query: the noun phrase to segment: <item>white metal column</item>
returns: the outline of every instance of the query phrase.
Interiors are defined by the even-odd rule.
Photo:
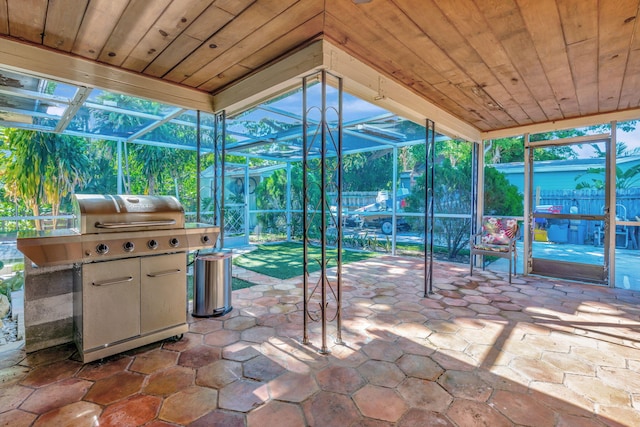
[[[287,241],[291,241],[292,234],[291,227],[292,222],[291,201],[291,163],[287,161],[286,170],[286,174],[287,178],[286,187],[286,231]]]
[[[610,140],[606,145],[606,164],[605,171],[606,175],[605,188],[605,239],[606,243],[604,248],[605,270],[607,277],[609,287],[615,287],[615,263],[617,216],[616,207],[616,188],[617,184],[616,169],[616,156],[617,152],[616,147],[617,137],[616,133],[617,127],[617,121],[611,121],[611,136]]]
[[[523,274],[530,274],[533,268],[532,253],[533,222],[533,176],[532,172],[533,154],[533,150],[530,146],[530,137],[528,133],[523,136],[525,149],[524,156],[524,218],[524,233]]]

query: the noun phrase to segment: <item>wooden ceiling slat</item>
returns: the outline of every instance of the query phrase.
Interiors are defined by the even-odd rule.
[[[598,89],[599,97],[599,112],[613,111],[619,105],[623,79],[628,57],[628,51],[631,44],[631,38],[634,32],[635,21],[638,13],[638,1],[632,1],[599,1],[599,58]]]
[[[327,13],[325,16],[325,23],[324,27],[325,37],[331,40],[334,44],[365,63],[367,58],[376,55],[375,45],[362,46],[356,42],[355,37],[349,38],[344,23],[339,20],[331,14]],[[419,76],[422,80],[416,80],[405,79],[401,70],[397,73],[393,74],[393,78],[416,91],[416,92],[421,93],[434,102],[439,103],[444,109],[449,111],[454,115],[460,112],[460,106],[454,105],[438,91],[428,82],[424,85],[424,91],[421,90],[422,81],[428,79],[426,69],[425,72]],[[385,71],[385,66],[378,61],[374,67],[379,71]],[[364,32],[363,26],[361,26],[359,33]],[[448,101],[451,105],[445,105]]]
[[[292,5],[296,0],[269,0],[254,3],[246,9],[232,21],[210,38],[200,47],[163,77],[164,79],[176,82],[182,82],[227,50],[233,48],[238,41],[242,40]],[[217,48],[209,48],[214,44]]]
[[[620,100],[618,104],[617,108],[621,110],[636,108],[640,107],[640,93],[637,89],[640,85],[640,50],[634,50],[630,52],[627,64],[625,77],[623,81]]]
[[[567,46],[567,52],[571,66],[576,92],[577,99],[579,106],[581,115],[590,115],[598,113],[598,48],[597,39],[587,39]]]
[[[207,82],[203,85],[203,90],[206,90],[212,93],[217,89],[224,88],[226,85],[239,80],[244,77],[253,70],[250,68],[238,63],[229,68],[213,77]],[[205,87],[209,89],[204,89]]]
[[[442,83],[449,80],[437,72],[431,64],[419,57],[414,52],[398,51],[402,45],[386,30],[364,13],[368,9],[363,6],[371,6],[372,13],[376,13],[377,6],[373,8],[372,3],[368,4],[356,5],[350,2],[330,2],[326,8],[325,33],[345,47],[352,46],[348,49],[354,51],[355,56],[369,57],[383,53],[387,54],[380,58],[379,64],[388,70],[390,62],[404,63],[403,69],[397,69],[398,76],[413,70],[421,70],[417,80],[424,81],[430,84]],[[424,64],[424,69],[418,66]],[[358,31],[351,30],[358,27]],[[356,51],[356,47],[362,51]]]
[[[634,24],[634,33],[632,37],[632,42],[630,46],[629,55],[623,80],[620,100],[617,109],[624,109],[638,108],[640,105],[640,92],[636,89],[640,87],[640,17],[636,17]]]
[[[238,16],[240,14],[246,9],[258,0],[215,0],[215,6],[220,9],[234,16]]]
[[[438,90],[434,85],[447,82],[430,64],[413,53],[401,49],[401,45],[386,33],[377,23],[363,17],[360,13],[355,13],[349,8],[355,8],[359,10],[357,6],[349,2],[331,2],[327,7],[325,22],[325,33],[354,56],[366,62],[366,58],[375,57],[380,59],[376,62],[376,68],[400,82],[422,94],[428,99],[455,115],[468,116],[468,111],[465,106],[460,105]],[[398,69],[394,64],[404,64],[403,69]],[[412,70],[421,70],[419,75],[412,74]],[[354,32],[349,29],[356,27],[358,31]],[[459,89],[449,85],[454,90],[459,91]]]
[[[238,66],[223,71],[200,86],[200,89],[211,93],[221,89],[243,76],[237,74],[242,70],[249,70],[254,71],[270,62],[275,58],[281,57],[291,50],[291,46],[295,46],[298,40],[308,40],[319,34],[322,30],[324,19],[324,15],[320,14],[305,22],[278,39],[262,48],[238,63]]]
[[[403,49],[414,54],[420,58],[428,58],[429,63],[437,73],[446,78],[447,83],[434,85],[443,93],[449,93],[454,101],[467,108],[469,112],[476,115],[484,121],[491,126],[509,127],[515,124],[512,118],[496,105],[490,105],[489,98],[474,80],[469,77],[453,60],[420,29],[413,20],[409,19],[409,15],[399,9],[396,5],[389,2],[380,2],[367,17],[377,23],[380,27],[385,26],[386,31],[396,40],[403,45]],[[459,90],[451,90],[447,85],[452,85]],[[410,10],[409,14],[414,15]]]
[[[253,4],[256,0],[234,0],[235,8],[221,7],[226,5],[218,0],[202,13],[194,23],[185,30],[185,34],[203,42],[207,41],[210,37],[216,33],[229,22],[236,17]]]
[[[492,30],[507,53],[513,66],[518,72],[530,91],[549,120],[563,119],[562,113],[544,73],[544,69],[540,61],[519,9],[514,1],[494,2],[487,2],[480,0],[475,0],[476,4],[487,21],[488,27]]]
[[[152,1],[142,0],[131,0],[104,46],[98,57],[99,61],[112,65],[121,66],[129,54],[147,33],[167,7],[172,0],[156,0]]]
[[[555,95],[556,102],[559,104],[564,117],[575,117],[579,115],[579,108],[566,49],[559,13],[557,9],[555,0],[517,0],[526,26],[532,39],[550,85]]]
[[[84,12],[88,4],[88,0],[59,0],[54,2],[50,2],[46,18],[44,37],[44,45],[67,52],[70,52],[73,47],[74,42],[82,21],[83,13],[69,14],[68,11],[73,8],[78,8]]]
[[[227,50],[199,70],[183,81],[184,84],[201,89],[203,84],[219,73],[227,69],[232,65],[240,62],[266,46],[275,39],[277,39],[293,30],[299,22],[305,22],[316,16],[322,15],[323,9],[322,4],[316,2],[310,3],[298,2],[252,33],[235,45],[233,49]]]
[[[45,24],[48,0],[8,0],[9,35],[25,41],[41,44]]]
[[[416,8],[410,0],[398,0],[397,4],[424,32],[428,31],[428,37],[443,52],[468,76],[474,76],[474,78],[468,77],[470,83],[461,88],[466,91],[471,91],[473,95],[481,97],[483,102],[494,105],[487,107],[492,111],[499,108],[504,110],[505,117],[501,121],[507,127],[525,123],[531,123],[530,119],[495,77],[479,55],[449,21],[439,8],[430,0],[423,1],[420,7]]]
[[[598,27],[598,0],[562,0],[557,2],[557,6],[561,19],[565,41],[567,45],[578,43],[597,37]]]
[[[461,34],[495,76],[505,89],[507,89],[514,101],[527,116],[528,120],[521,120],[521,125],[546,120],[546,116],[532,95],[529,89],[509,59],[508,53],[502,48],[497,37],[489,30],[487,22],[472,0],[452,0],[445,2],[439,2],[437,6],[447,18],[449,23]],[[506,108],[510,100],[497,98],[501,105]]]
[[[182,0],[179,2],[172,2],[131,52],[122,64],[123,68],[135,71],[142,71],[152,61],[196,19],[206,8],[210,6],[213,0]]]
[[[103,47],[117,24],[119,19],[130,0],[91,0],[84,14],[82,22],[72,49],[72,53],[90,59],[97,59]]]
[[[208,8],[181,34],[157,57],[144,69],[144,73],[152,76],[161,77],[173,68],[185,58],[203,44],[211,35],[215,33],[234,18],[235,16],[213,4]]]
[[[274,59],[290,52],[292,47],[297,48],[300,44],[300,40],[311,40],[318,37],[322,33],[324,22],[324,14],[319,14],[307,21],[302,23],[287,33],[253,54],[243,59],[240,63],[248,69],[255,70],[267,63],[274,61]]]
[[[9,34],[9,27],[8,10],[8,6],[7,1],[9,0],[0,0],[0,34],[7,35]]]
[[[598,90],[597,76],[598,56],[597,46],[598,28],[598,0],[564,0],[557,3],[565,40],[570,67],[576,93],[576,100],[578,104],[580,115],[597,114]]]
[[[473,116],[472,123],[483,131],[491,129],[492,125],[496,126],[496,123],[500,123],[500,121],[494,117],[494,115],[488,113],[488,110],[484,108],[474,108],[474,103],[470,102],[470,97],[463,92],[459,86],[457,87],[458,91],[451,91],[451,83],[447,82],[433,84],[433,86],[441,93],[449,95],[452,101],[456,102],[459,106],[465,106],[469,114]],[[472,90],[469,87],[469,92]]]

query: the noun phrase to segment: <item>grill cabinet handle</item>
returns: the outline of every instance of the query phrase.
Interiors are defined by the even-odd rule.
[[[132,275],[127,277],[120,278],[98,282],[92,282],[93,287],[94,286],[105,286],[112,285],[120,283],[131,282],[133,279]]]
[[[142,221],[120,222],[97,222],[95,225],[96,228],[113,229],[128,228],[146,226],[158,226],[175,225],[177,220],[171,219],[169,220],[158,220]]]
[[[170,275],[180,273],[181,271],[181,269],[174,269],[172,270],[167,270],[155,273],[148,273],[147,276],[150,277],[158,277]]]

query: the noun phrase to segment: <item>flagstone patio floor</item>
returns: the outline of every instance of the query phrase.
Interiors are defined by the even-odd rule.
[[[218,318],[189,318],[190,330],[182,339],[165,341],[88,364],[79,363],[73,344],[65,345],[26,355],[22,349],[0,353],[0,426],[181,426],[412,426],[640,426],[640,292],[533,277],[517,276],[510,285],[502,273],[477,270],[469,277],[467,266],[437,262],[434,271],[435,293],[424,297],[423,267],[419,259],[385,256],[343,266],[342,343],[336,343],[336,320],[328,323],[327,355],[319,354],[322,344],[319,321],[310,323],[309,344],[303,344],[303,294],[301,278],[282,281],[235,268],[235,274],[260,285],[232,292],[233,312]],[[316,294],[310,298],[311,316],[317,316],[320,305]],[[327,312],[333,318],[336,304],[331,297]]]

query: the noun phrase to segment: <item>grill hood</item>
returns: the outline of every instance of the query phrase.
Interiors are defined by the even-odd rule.
[[[183,207],[177,199],[171,196],[111,195],[92,195],[74,195],[75,227],[71,229],[20,232],[17,241],[17,248],[33,262],[39,266],[62,265],[80,263],[89,263],[124,258],[199,250],[213,248],[218,238],[220,228],[209,224],[195,223],[185,223],[185,215]]]
[[[77,223],[76,228],[80,234],[89,234],[128,231],[181,229],[185,227],[184,218],[184,209],[178,200],[171,196],[112,195],[79,194],[74,196],[75,200],[75,215]]]

